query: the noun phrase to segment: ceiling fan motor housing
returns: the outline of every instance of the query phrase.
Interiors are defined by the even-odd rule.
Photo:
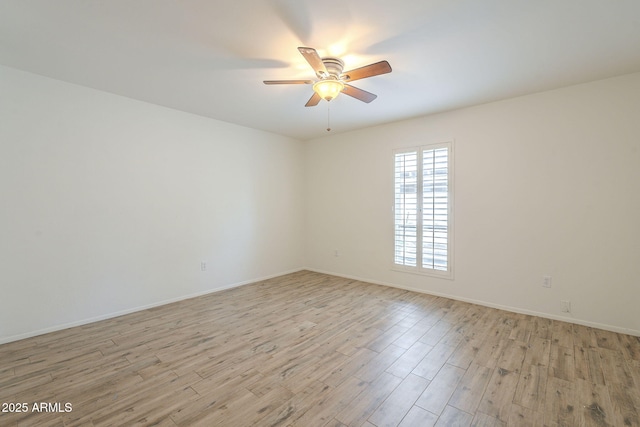
[[[322,58],[322,61],[326,68],[329,76],[318,75],[319,78],[333,77],[338,80],[342,73],[344,65],[343,61],[337,58],[328,57],[326,58]]]

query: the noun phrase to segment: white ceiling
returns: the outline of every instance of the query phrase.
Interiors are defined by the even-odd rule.
[[[326,134],[327,102],[311,108],[303,107],[313,92],[309,85],[267,86],[261,82],[266,79],[314,78],[314,73],[298,51],[297,46],[315,47],[321,55],[339,56],[346,62],[345,70],[387,59],[394,72],[357,81],[353,85],[379,95],[370,105],[343,95],[331,102],[331,128],[335,133],[603,78],[640,71],[640,0],[244,0],[0,0],[0,63],[23,70],[208,117],[306,140]]]

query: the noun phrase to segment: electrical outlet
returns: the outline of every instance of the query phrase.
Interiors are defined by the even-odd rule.
[[[207,263],[203,261],[201,263],[201,271],[206,271],[207,267]]]
[[[565,313],[571,313],[571,302],[569,301],[561,301],[562,307],[562,312]]]
[[[552,278],[551,276],[543,276],[542,285],[543,287],[547,288],[551,288]]]

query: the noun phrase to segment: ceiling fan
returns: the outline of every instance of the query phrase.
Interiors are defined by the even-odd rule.
[[[323,99],[330,101],[341,93],[345,94],[364,102],[369,103],[376,99],[377,95],[352,86],[347,83],[357,80],[391,72],[391,67],[387,61],[382,61],[351,70],[343,73],[344,62],[340,59],[332,57],[321,58],[315,49],[308,47],[297,48],[316,73],[318,81],[308,80],[265,80],[264,84],[268,85],[281,84],[313,84],[314,93],[305,106],[310,107],[315,106]]]

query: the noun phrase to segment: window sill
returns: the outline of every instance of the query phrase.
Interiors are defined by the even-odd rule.
[[[415,267],[405,267],[393,264],[391,268],[392,271],[417,275],[449,280],[453,280],[454,276],[452,271],[442,271],[426,269],[423,269]]]

